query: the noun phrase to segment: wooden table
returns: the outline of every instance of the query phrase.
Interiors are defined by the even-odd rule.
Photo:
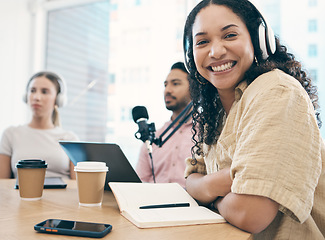
[[[78,198],[76,181],[72,180],[65,180],[68,185],[66,189],[44,189],[42,200],[34,201],[25,201],[20,199],[18,190],[14,189],[15,179],[1,180],[0,181],[0,239],[12,240],[47,239],[45,240],[60,239],[94,239],[90,238],[38,233],[34,229],[34,225],[49,218],[105,223],[110,223],[113,227],[112,232],[105,236],[104,239],[117,240],[117,239],[126,240],[149,240],[153,239],[180,240],[184,239],[189,240],[200,239],[229,240],[252,239],[251,234],[242,231],[227,223],[187,226],[157,228],[143,229],[139,229],[122,216],[120,215],[118,207],[112,192],[105,191],[102,207],[80,207],[78,204]]]

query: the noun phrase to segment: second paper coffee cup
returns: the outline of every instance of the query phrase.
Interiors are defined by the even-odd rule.
[[[84,206],[101,206],[103,197],[106,176],[108,169],[105,162],[84,161],[82,162],[78,162],[74,169],[76,173],[77,185],[78,187],[79,205]]]

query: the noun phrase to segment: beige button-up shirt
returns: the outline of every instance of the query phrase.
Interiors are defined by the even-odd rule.
[[[274,70],[260,76],[248,86],[246,82],[240,83],[236,90],[234,103],[228,115],[217,143],[211,146],[203,145],[204,158],[198,159],[197,165],[191,166],[190,159],[186,159],[187,165],[185,176],[193,172],[210,174],[226,167],[231,167],[230,175],[233,180],[231,191],[238,194],[247,194],[265,196],[279,203],[280,205],[278,214],[272,223],[261,233],[254,235],[254,239],[278,239],[307,240],[324,239],[325,229],[325,182],[323,165],[325,161],[325,146],[320,134],[315,115],[314,109],[308,95],[297,80],[279,70]]]

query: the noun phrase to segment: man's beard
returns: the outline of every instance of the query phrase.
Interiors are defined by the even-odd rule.
[[[166,104],[166,109],[171,111],[175,111],[184,109],[187,105],[187,102],[183,101],[181,102],[176,102],[176,104],[167,106]]]

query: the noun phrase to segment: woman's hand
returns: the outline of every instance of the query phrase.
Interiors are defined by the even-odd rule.
[[[11,176],[11,157],[3,154],[0,154],[0,179],[3,178],[10,178]]]
[[[193,173],[188,176],[186,182],[186,189],[191,196],[201,203],[206,205],[216,200],[217,197],[222,196],[226,196],[231,190],[232,181],[230,177],[230,168],[226,168],[211,174],[205,175],[197,173]]]
[[[76,174],[74,170],[74,163],[73,165],[72,161],[70,161],[70,179],[76,179]]]

